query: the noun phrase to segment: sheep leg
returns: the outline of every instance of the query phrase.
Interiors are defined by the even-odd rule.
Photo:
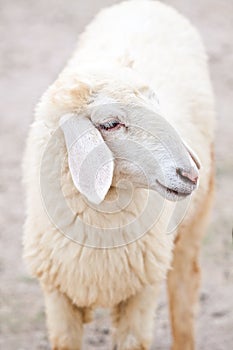
[[[83,331],[84,313],[83,309],[79,308],[73,304],[69,298],[63,294],[58,291],[49,292],[45,290],[44,291],[47,319],[47,324],[52,350],[81,350],[82,337]]]
[[[200,270],[198,261],[199,247],[190,247],[184,242],[186,239],[182,239],[177,242],[174,252],[173,263],[173,270],[169,271],[168,276],[168,287],[170,310],[170,314],[173,337],[173,343],[172,350],[195,350],[194,337],[194,315],[195,307],[197,303],[200,280]],[[190,235],[188,231],[186,236]],[[189,245],[194,243],[190,242]]]
[[[145,350],[149,349],[152,341],[153,329],[153,324],[158,292],[158,286],[148,286],[140,292],[123,302],[122,302],[115,307],[112,312],[113,325],[115,329],[113,350]]]
[[[194,330],[195,312],[197,308],[198,298],[198,293],[201,277],[201,272],[199,266],[199,257],[201,241],[206,229],[209,210],[212,204],[213,190],[213,178],[210,182],[209,192],[199,213],[192,224],[190,230],[181,227],[175,242],[172,269],[168,274],[168,289],[170,309],[170,314],[173,337],[173,343],[172,350],[195,350],[195,334]]]

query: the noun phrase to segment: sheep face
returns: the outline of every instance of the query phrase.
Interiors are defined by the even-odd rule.
[[[97,204],[102,202],[111,186],[124,187],[129,183],[135,187],[146,188],[157,191],[168,200],[176,201],[188,197],[197,186],[199,162],[191,150],[187,147],[174,129],[159,112],[157,100],[148,88],[144,98],[140,98],[128,88],[123,101],[100,93],[95,96],[82,115],[68,114],[61,118],[60,124],[64,134],[68,151],[69,166],[75,187],[91,202]],[[129,95],[127,104],[127,91]]]

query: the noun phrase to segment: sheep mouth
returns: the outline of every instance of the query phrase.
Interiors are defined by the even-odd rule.
[[[192,191],[193,190],[185,191],[180,191],[176,189],[170,188],[164,185],[157,180],[156,181],[159,186],[158,187],[158,192],[162,195],[167,199],[173,201],[181,200],[184,199],[190,195],[191,195]]]

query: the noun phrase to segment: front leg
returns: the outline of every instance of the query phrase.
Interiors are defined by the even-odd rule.
[[[83,323],[87,321],[88,311],[82,308],[75,306],[67,296],[57,290],[50,292],[44,289],[44,295],[45,299],[47,320],[47,324],[52,350],[81,350],[82,339],[83,331]]]
[[[113,325],[115,329],[113,350],[148,350],[151,344],[153,335],[153,324],[158,292],[158,286],[147,286],[140,292],[119,304],[114,308],[112,313]]]

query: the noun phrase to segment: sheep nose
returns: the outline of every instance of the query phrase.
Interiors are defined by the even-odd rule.
[[[196,169],[192,168],[188,171],[184,169],[180,168],[177,168],[176,170],[177,174],[179,174],[182,178],[191,182],[192,184],[196,185],[198,180],[198,174]]]

